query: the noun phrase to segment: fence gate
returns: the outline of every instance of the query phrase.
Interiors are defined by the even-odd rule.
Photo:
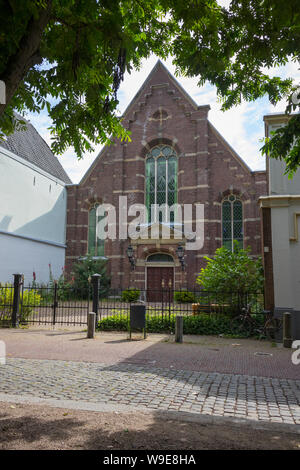
[[[27,286],[22,286],[20,306],[20,323],[25,324],[56,325],[76,326],[77,325],[87,325],[87,317],[90,310],[90,304],[89,292],[82,298],[76,298],[76,293],[71,289],[61,289],[56,281],[51,286],[39,287],[33,285]]]
[[[16,327],[20,325],[32,324],[47,325],[67,325],[71,326],[80,325],[87,325],[87,316],[91,308],[90,293],[90,286],[89,284],[84,292],[75,292],[72,288],[61,286],[55,281],[47,286],[39,286],[34,283],[26,286],[22,275],[16,274],[14,277],[14,283],[10,284],[0,285],[0,327],[11,326]]]

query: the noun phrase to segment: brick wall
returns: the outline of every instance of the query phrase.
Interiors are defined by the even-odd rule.
[[[128,205],[135,203],[145,203],[145,155],[155,145],[163,143],[173,146],[178,156],[178,204],[203,203],[205,207],[204,215],[205,221],[204,245],[202,250],[186,252],[186,272],[182,273],[172,244],[163,247],[138,245],[136,249],[136,258],[143,262],[149,253],[160,251],[168,252],[174,257],[177,286],[181,285],[194,286],[196,276],[205,264],[204,255],[212,256],[217,248],[221,246],[221,203],[223,198],[231,192],[238,195],[243,202],[244,220],[244,244],[251,247],[253,255],[261,255],[261,238],[260,217],[257,201],[260,196],[266,194],[266,172],[252,172],[216,130],[208,120],[209,106],[196,106],[162,65],[158,63],[133,101],[129,106],[124,116],[124,126],[131,131],[131,143],[116,142],[102,151],[79,185],[69,186],[68,191],[67,245],[66,265],[69,271],[74,260],[87,252],[88,214],[89,207],[95,202],[109,203],[118,207],[120,194],[128,196]],[[107,240],[105,244],[105,254],[109,259],[109,269],[112,274],[112,287],[126,287],[130,284],[145,286],[145,266],[138,266],[133,274],[126,255],[127,241]],[[158,119],[153,116],[159,110],[164,110],[165,119]]]

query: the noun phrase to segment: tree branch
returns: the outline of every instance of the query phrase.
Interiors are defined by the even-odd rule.
[[[46,7],[41,8],[39,17],[30,20],[26,34],[20,41],[20,48],[14,56],[10,58],[5,72],[0,78],[4,81],[6,88],[6,104],[0,104],[0,117],[4,112],[18,88],[19,84],[24,78],[29,69],[38,63],[41,63],[42,59],[39,50],[41,40],[43,32],[50,18],[52,6],[52,0],[47,0]]]

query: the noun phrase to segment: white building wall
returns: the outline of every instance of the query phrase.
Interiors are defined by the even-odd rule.
[[[293,314],[292,319],[292,326],[294,338],[300,339],[300,216],[295,219],[295,214],[300,214],[300,168],[290,180],[285,173],[285,162],[269,158],[268,163],[269,187],[269,196],[260,198],[261,207],[271,207],[272,241],[273,267],[275,312],[279,314],[285,311],[291,311]],[[273,131],[286,124],[288,118],[284,115],[271,115],[264,118],[266,125],[266,136],[271,137]]]
[[[291,244],[290,239],[291,233],[290,212],[288,207],[272,207],[272,213],[271,218],[272,222],[272,238],[273,260],[274,289],[275,305],[279,308],[295,308],[295,302],[297,297],[294,290],[294,281],[299,282],[295,279],[294,272],[295,268],[292,257],[292,250],[295,251],[295,245]]]
[[[67,198],[65,184],[61,181],[21,158],[4,149],[0,148],[0,282],[12,281],[11,275],[16,272],[24,273],[28,282],[32,281],[34,271],[38,282],[49,282],[49,264],[51,264],[53,274],[56,278],[61,274],[64,263],[66,223],[66,206]]]
[[[40,283],[49,283],[50,264],[53,277],[57,279],[62,273],[65,261],[65,248],[46,244],[28,239],[21,238],[8,235],[0,234],[0,257],[1,261],[0,270],[0,282],[13,282],[13,274],[18,273],[24,274],[25,286],[33,281],[33,271],[36,275],[36,280]]]
[[[269,171],[269,194],[272,195],[300,195],[300,170],[297,170],[292,179],[288,179],[288,175],[283,174],[285,173],[286,166],[284,161],[273,159],[273,158],[268,159]],[[284,123],[274,123],[270,122],[268,126],[268,136],[272,135],[271,133],[280,127],[284,126]]]
[[[294,309],[298,312],[299,336],[300,340],[300,238],[297,239],[299,240],[290,242],[290,264],[291,278],[291,282],[293,293],[293,299]],[[292,229],[290,231],[291,234],[294,235],[294,213],[300,214],[300,194],[299,196],[298,203],[293,205],[289,207],[289,217],[290,225],[292,225]],[[298,236],[300,237],[300,216],[297,219],[298,232]]]

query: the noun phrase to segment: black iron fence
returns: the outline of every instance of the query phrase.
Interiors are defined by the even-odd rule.
[[[0,286],[0,324],[3,326],[8,326],[12,325],[12,318],[13,304],[14,290],[14,286],[6,284]]]
[[[97,325],[109,326],[109,329],[114,329],[114,322],[118,328],[123,321],[125,327],[128,322],[132,302],[142,302],[146,307],[146,314],[148,318],[161,320],[166,323],[173,322],[176,316],[186,316],[203,314],[235,316],[241,312],[243,307],[250,305],[252,313],[260,313],[264,307],[264,297],[262,293],[210,292],[197,289],[191,291],[170,289],[137,291],[131,290],[108,290],[105,295],[100,293],[98,275],[94,275],[87,289],[83,293],[55,282],[48,286],[26,285],[23,280],[21,275],[15,275],[14,284],[0,285],[0,326],[16,326],[24,324],[83,326],[87,324],[87,318],[90,311],[95,312]]]

